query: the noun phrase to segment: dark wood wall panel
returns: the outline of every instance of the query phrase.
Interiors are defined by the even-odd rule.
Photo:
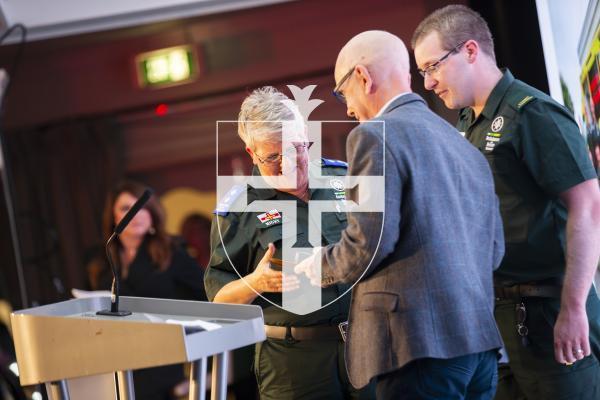
[[[349,38],[360,31],[377,28],[389,30],[408,40],[416,24],[426,13],[426,8],[419,1],[376,0],[368,2],[303,0],[248,10],[157,25],[153,28],[145,27],[29,43],[14,81],[14,89],[7,100],[5,124],[10,128],[40,125],[80,116],[120,112],[150,106],[160,102],[211,96],[266,82],[283,80],[289,77],[310,75],[317,71],[331,71],[338,51]],[[138,53],[181,44],[192,44],[198,51],[202,73],[195,83],[159,90],[143,90],[136,87],[133,60]],[[14,46],[0,48],[0,64],[7,64],[14,52]]]

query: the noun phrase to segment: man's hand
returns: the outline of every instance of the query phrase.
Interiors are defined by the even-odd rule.
[[[329,285],[333,282],[323,282],[322,277],[322,272],[320,266],[321,266],[320,262],[322,254],[322,247],[318,247],[313,249],[313,254],[309,256],[300,262],[295,266],[294,270],[296,274],[305,274],[310,281],[313,286],[324,287]]]
[[[574,186],[559,195],[560,200],[565,204],[568,214],[566,229],[566,270],[561,297],[560,311],[554,329],[554,344],[556,361],[560,363],[572,363],[590,354],[589,333],[589,327],[586,312],[586,302],[597,266],[600,253],[600,193],[597,179],[591,179]]]
[[[245,278],[253,289],[262,294],[266,292],[273,293],[285,292],[295,290],[299,288],[299,279],[294,275],[287,275],[284,277],[281,271],[272,270],[270,261],[275,252],[275,247],[271,242],[266,252],[254,271]]]
[[[554,329],[554,342],[555,358],[558,363],[569,365],[591,354],[589,339],[589,328],[587,315],[584,306],[573,310],[561,307]]]

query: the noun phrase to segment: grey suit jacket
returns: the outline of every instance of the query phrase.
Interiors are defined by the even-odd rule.
[[[353,288],[346,353],[346,361],[350,380],[355,387],[363,387],[375,376],[397,369],[413,360],[428,357],[445,359],[500,348],[502,341],[494,319],[492,272],[498,266],[504,253],[503,231],[491,171],[483,155],[462,137],[455,128],[433,113],[418,94],[409,93],[392,102],[378,119],[385,122],[385,145],[383,131],[373,124],[360,124],[348,135],[347,148],[350,175],[383,175],[384,161],[381,156],[385,147],[385,216],[380,213],[348,213],[348,226],[337,244],[325,248],[323,258],[323,277],[353,283],[365,272],[364,278]],[[356,194],[350,190],[349,198],[356,200]]]

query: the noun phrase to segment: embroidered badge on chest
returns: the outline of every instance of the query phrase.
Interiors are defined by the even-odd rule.
[[[267,226],[275,225],[276,224],[281,223],[281,214],[275,209],[274,209],[262,214],[261,214],[257,216],[260,222]]]
[[[486,136],[486,142],[485,151],[492,151],[500,140],[501,136],[501,133],[493,132],[489,132]]]
[[[504,120],[502,116],[497,116],[493,121],[490,128],[492,132],[488,132],[486,136],[486,140],[485,151],[492,151],[501,139],[502,133],[499,131],[503,128]]]
[[[502,129],[504,121],[503,117],[501,116],[497,116],[493,121],[491,125],[491,128],[492,132],[498,132]]]
[[[330,186],[334,189],[334,194],[337,200],[344,200],[346,199],[345,186],[344,182],[340,179],[331,179],[329,182]]]

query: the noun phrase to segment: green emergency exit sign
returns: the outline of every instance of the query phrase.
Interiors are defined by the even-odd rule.
[[[195,59],[195,54],[190,46],[178,46],[139,54],[136,58],[136,62],[138,74],[138,82],[141,87],[158,87],[169,86],[189,82],[195,78],[197,71]]]

